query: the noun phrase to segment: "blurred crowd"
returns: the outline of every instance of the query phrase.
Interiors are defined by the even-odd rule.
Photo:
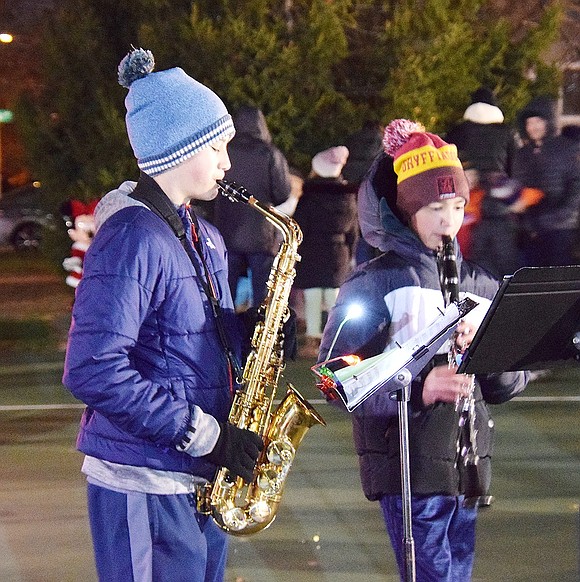
[[[579,162],[580,126],[556,127],[556,103],[549,98],[537,97],[521,110],[514,126],[507,124],[497,98],[489,88],[482,87],[473,93],[461,121],[443,136],[446,141],[456,145],[471,189],[463,226],[458,235],[463,256],[477,263],[499,279],[524,266],[550,266],[580,263],[580,166]],[[382,153],[383,127],[377,120],[368,120],[355,132],[313,156],[309,173],[305,175],[290,167],[284,155],[274,144],[263,111],[246,105],[234,115],[236,134],[228,148],[232,166],[225,179],[242,185],[258,200],[294,218],[304,233],[291,300],[301,334],[301,356],[316,358],[328,311],[334,304],[339,288],[355,266],[376,256],[377,251],[361,237],[357,215],[357,194],[359,186],[374,159]],[[229,283],[238,312],[260,304],[267,295],[267,280],[281,241],[280,233],[258,213],[246,206],[232,204],[223,196],[210,203],[196,202],[196,211],[216,225],[223,234],[228,249]],[[64,262],[68,284],[76,286],[82,274],[82,260],[94,231],[90,216],[95,203],[85,206],[74,200],[63,206],[63,216],[70,227],[71,255]]]

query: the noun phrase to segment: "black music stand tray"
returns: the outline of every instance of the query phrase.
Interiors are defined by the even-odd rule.
[[[458,369],[458,373],[476,374],[497,373],[510,371],[552,368],[580,361],[580,265],[557,267],[527,267],[520,269],[513,275],[505,277]]]

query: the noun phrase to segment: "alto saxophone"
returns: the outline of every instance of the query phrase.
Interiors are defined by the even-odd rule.
[[[245,535],[257,532],[269,526],[276,516],[285,482],[298,447],[310,427],[317,424],[326,425],[325,421],[291,384],[287,384],[287,393],[273,412],[273,403],[280,374],[284,367],[282,326],[289,316],[288,302],[295,273],[295,264],[300,258],[297,249],[302,239],[302,233],[296,222],[282,213],[262,204],[239,185],[221,180],[218,184],[220,192],[234,202],[242,202],[248,204],[259,212],[283,234],[283,241],[274,261],[267,284],[268,293],[261,307],[264,317],[255,327],[252,339],[252,348],[243,370],[241,387],[235,394],[228,421],[238,427],[256,432],[264,440],[264,448],[257,461],[252,482],[247,484],[240,477],[234,478],[226,467],[219,468],[213,482],[206,484],[198,493],[198,507],[201,512],[209,514],[220,528],[233,535]]]

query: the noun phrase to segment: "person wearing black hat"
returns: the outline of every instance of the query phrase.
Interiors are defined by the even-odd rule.
[[[569,138],[557,134],[555,119],[555,102],[543,95],[533,99],[521,112],[518,117],[521,133],[526,144],[517,152],[514,165],[514,176],[523,186],[540,190],[543,194],[542,200],[538,204],[527,209],[522,218],[526,236],[522,238],[523,251],[525,264],[529,266],[551,266],[574,264],[574,246],[580,212],[580,168],[577,143]]]

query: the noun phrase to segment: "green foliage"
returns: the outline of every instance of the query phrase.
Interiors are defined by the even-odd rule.
[[[534,94],[556,94],[558,78],[557,68],[542,62],[542,54],[556,38],[559,10],[555,7],[549,8],[538,25],[525,32],[515,42],[516,34],[506,19],[498,19],[492,14],[482,10],[483,0],[425,0],[420,3],[408,0],[399,3],[391,21],[387,23],[386,34],[394,55],[393,63],[384,90],[384,118],[411,117],[422,122],[432,131],[443,132],[460,118],[469,101],[469,95],[479,86],[486,85],[496,91],[508,120],[513,120],[516,114]],[[525,73],[533,68],[537,69],[535,79],[528,78]]]
[[[272,2],[251,0],[244,2],[223,2],[211,11],[203,10],[202,3],[194,3],[190,16],[190,26],[178,29],[183,41],[170,47],[160,41],[166,36],[157,32],[166,25],[160,21],[149,23],[142,31],[158,60],[179,62],[184,69],[222,96],[232,111],[245,104],[255,105],[263,111],[276,144],[283,150],[294,165],[306,170],[312,155],[321,149],[340,142],[351,129],[354,116],[354,106],[345,95],[336,88],[335,77],[337,69],[348,53],[348,44],[344,29],[347,2],[318,0],[310,2],[295,2],[292,13],[272,9]]]
[[[122,113],[117,103],[122,103],[123,95],[121,88],[110,82],[116,66],[116,57],[111,50],[113,43],[107,41],[110,33],[88,0],[74,0],[73,6],[58,10],[47,23],[43,43],[43,60],[44,90],[40,100],[22,100],[20,107],[21,130],[25,138],[27,149],[35,175],[40,178],[52,204],[56,208],[60,202],[68,198],[87,200],[98,196],[122,176],[126,178],[130,168],[135,174],[134,163],[130,166],[122,155],[129,151]],[[103,174],[105,167],[110,178]]]
[[[490,0],[199,0],[68,0],[52,13],[42,37],[42,95],[21,100],[17,117],[35,176],[43,182],[53,208],[68,197],[89,199],[99,196],[125,179],[135,179],[137,170],[125,131],[123,102],[126,91],[116,83],[116,67],[131,45],[152,49],[159,70],[177,65],[216,91],[233,112],[242,104],[256,105],[265,113],[273,138],[294,166],[307,172],[312,154],[339,143],[371,117],[386,123],[397,116],[419,119],[432,131],[442,132],[460,118],[474,89],[483,84],[495,89],[508,120],[514,120],[517,112],[532,96],[541,93],[555,95],[560,78],[555,67],[542,61],[543,54],[558,35],[560,8],[552,1],[535,26],[520,30],[493,12]]]

